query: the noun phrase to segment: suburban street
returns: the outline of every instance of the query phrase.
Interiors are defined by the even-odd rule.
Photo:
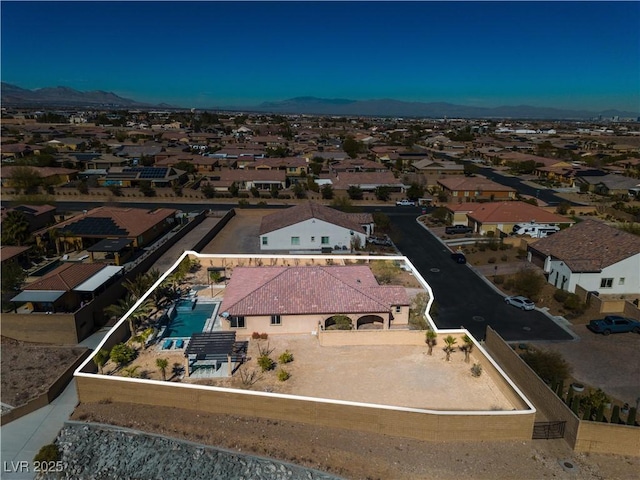
[[[378,209],[391,217],[392,227],[398,231],[396,244],[402,254],[408,258],[432,287],[438,307],[436,322],[439,328],[454,328],[465,327],[478,339],[484,338],[486,325],[491,325],[506,341],[572,340],[572,336],[543,313],[538,311],[522,311],[505,304],[502,296],[468,266],[455,263],[450,257],[450,250],[435,237],[415,221],[420,211],[416,208],[399,209],[394,207]]]

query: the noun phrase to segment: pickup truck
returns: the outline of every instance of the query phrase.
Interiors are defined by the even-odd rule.
[[[445,233],[448,234],[465,234],[470,233],[474,230],[472,228],[464,225],[456,225],[452,226],[449,226],[445,227]]]
[[[587,326],[593,333],[601,333],[606,336],[612,333],[624,333],[629,332],[640,333],[640,322],[631,319],[616,315],[609,315],[599,320],[591,320]]]
[[[407,199],[403,199],[405,200],[396,201],[396,206],[415,206],[416,204],[416,202]]]

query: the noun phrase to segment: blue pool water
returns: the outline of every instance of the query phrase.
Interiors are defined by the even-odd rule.
[[[193,308],[186,311],[176,309],[174,318],[170,322],[165,333],[165,337],[190,337],[195,333],[201,333],[207,320],[212,314],[215,308],[215,304],[200,303],[196,303]]]

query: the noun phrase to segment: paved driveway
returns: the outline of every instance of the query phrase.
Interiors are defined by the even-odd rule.
[[[432,287],[438,307],[436,323],[440,328],[457,328],[464,326],[477,338],[484,338],[486,326],[491,325],[506,341],[567,340],[572,340],[573,336],[540,311],[523,312],[504,303],[502,295],[497,292],[480,276],[473,272],[469,266],[456,264],[450,259],[450,250],[428,231],[416,222],[418,211],[400,211],[386,208],[382,210],[390,216],[393,228],[398,232],[396,244],[402,254],[408,257]]]

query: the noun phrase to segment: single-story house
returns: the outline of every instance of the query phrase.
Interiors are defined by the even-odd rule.
[[[277,334],[308,333],[323,328],[329,328],[347,317],[354,329],[369,328],[390,329],[396,325],[408,325],[410,300],[404,288],[399,286],[380,286],[368,266],[357,266],[235,267],[227,285],[220,309],[223,330],[242,330]]]
[[[602,294],[637,294],[640,290],[640,237],[595,220],[586,220],[572,227],[540,240],[528,246],[528,256],[530,261],[543,268],[548,275],[548,281],[556,287],[574,293],[577,284],[588,291],[596,291]]]
[[[452,177],[440,179],[436,182],[444,192],[455,200],[464,201],[491,200],[508,200],[515,199],[517,193],[515,189],[492,181],[484,177],[479,176],[465,177]]]
[[[367,213],[347,213],[312,202],[307,202],[263,217],[259,231],[260,239],[260,250],[265,251],[318,251],[351,250],[355,244],[365,245],[367,237],[373,234],[374,224],[372,215]]]

